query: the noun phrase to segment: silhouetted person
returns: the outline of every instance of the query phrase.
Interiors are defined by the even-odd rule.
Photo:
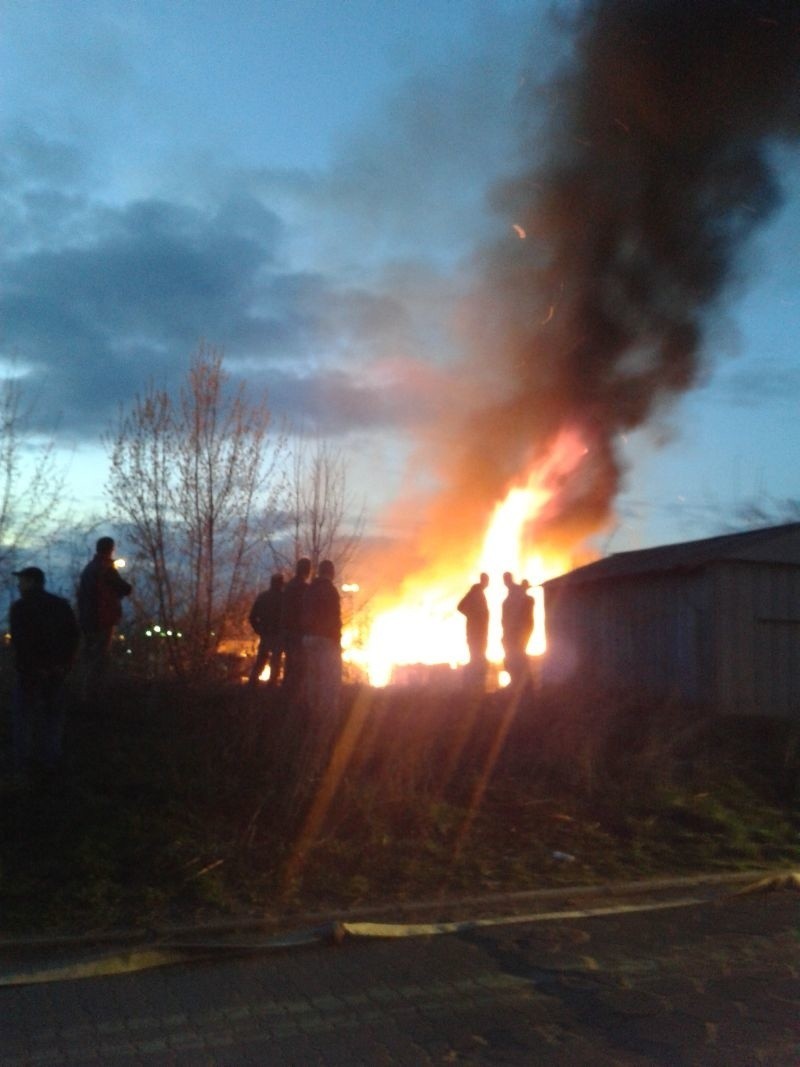
[[[132,592],[132,586],[120,576],[114,562],[115,540],[106,536],[98,539],[96,543],[96,554],[83,570],[80,577],[78,589],[78,617],[84,643],[84,697],[89,700],[100,696],[107,672],[114,630],[122,616],[121,601]]]
[[[473,584],[457,606],[457,610],[466,617],[466,637],[469,653],[469,678],[475,684],[484,684],[487,662],[486,654],[488,645],[489,611],[485,591],[489,583],[489,576],[485,573],[481,573],[478,583]]]
[[[274,573],[271,578],[269,588],[259,593],[254,602],[249,615],[249,623],[260,639],[255,662],[248,680],[255,687],[265,667],[269,665],[269,674],[268,685],[273,686],[277,685],[280,675],[283,650],[281,626],[282,622],[284,578],[281,573]]]
[[[520,588],[523,595],[520,604],[520,640],[522,648],[527,656],[527,649],[533,633],[534,625],[534,611],[535,601],[533,596],[529,592],[531,586],[527,579],[523,579],[520,583]]]
[[[14,772],[25,774],[33,761],[50,772],[56,768],[61,758],[65,713],[65,679],[75,660],[80,638],[78,622],[68,601],[45,590],[45,575],[39,567],[31,566],[16,572],[20,597],[12,604],[10,614],[10,634],[15,660],[15,678],[12,696],[12,755]]]
[[[532,630],[533,620],[533,599],[527,593],[528,583],[520,584],[514,583],[511,572],[504,572],[503,581],[509,591],[503,602],[501,618],[502,628],[502,641],[504,652],[504,664],[512,685],[523,683],[528,678],[527,645]]]
[[[311,571],[311,560],[304,557],[297,561],[294,576],[286,583],[283,593],[281,630],[285,658],[283,688],[289,698],[294,699],[302,696],[304,681],[303,616],[303,602]]]
[[[318,574],[306,589],[303,607],[303,620],[306,679],[306,693],[311,710],[335,712],[338,708],[342,671],[341,645],[342,623],[340,595],[334,583],[335,567],[331,560],[322,560],[319,565]]]

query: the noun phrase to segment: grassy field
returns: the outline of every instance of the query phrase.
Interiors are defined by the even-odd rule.
[[[282,704],[280,694],[228,684],[199,688],[121,679],[117,697],[100,713],[71,713],[64,774],[24,789],[4,784],[0,812],[0,926],[4,935],[50,931],[95,931],[121,925],[160,925],[250,913],[283,914],[656,875],[800,863],[797,730],[770,719],[707,722],[679,707],[643,708],[630,701],[571,691],[519,700],[506,691],[479,697],[461,691],[349,688],[339,718],[317,719]]]

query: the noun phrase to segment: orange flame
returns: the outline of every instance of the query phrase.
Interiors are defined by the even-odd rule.
[[[380,606],[362,648],[356,647],[351,633],[344,636],[345,658],[365,671],[372,686],[388,685],[395,668],[415,664],[448,664],[453,668],[466,662],[467,652],[463,619],[455,606],[481,571],[488,573],[490,580],[487,595],[490,612],[488,659],[493,663],[502,663],[501,626],[501,605],[506,593],[501,574],[509,570],[517,581],[528,578],[535,598],[535,623],[528,654],[540,655],[545,649],[544,609],[541,583],[568,570],[572,561],[562,552],[525,544],[525,530],[550,502],[562,483],[577,467],[587,450],[576,432],[562,430],[544,459],[532,469],[525,484],[511,488],[503,501],[496,506],[481,544],[471,559],[440,559],[420,573],[407,577],[394,601]]]

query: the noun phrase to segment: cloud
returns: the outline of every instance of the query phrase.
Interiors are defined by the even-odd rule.
[[[423,264],[395,264],[370,282],[320,270],[292,269],[286,246],[286,223],[248,188],[249,182],[232,182],[221,198],[201,203],[154,197],[114,206],[57,189],[59,173],[48,190],[46,176],[64,165],[59,151],[41,152],[34,182],[29,173],[20,176],[13,196],[21,239],[1,253],[0,330],[4,352],[27,370],[26,383],[38,395],[37,413],[42,428],[58,423],[61,435],[85,440],[102,434],[117,410],[150,380],[175,387],[200,339],[223,346],[230,373],[256,387],[269,386],[275,412],[333,435],[366,426],[385,427],[414,425],[431,405],[412,393],[423,358],[436,345],[440,353],[446,344],[442,316],[446,282]],[[395,369],[386,377],[389,360]]]
[[[29,380],[48,397],[50,412],[59,407],[66,426],[94,426],[148,374],[172,375],[175,363],[203,337],[259,346],[265,352],[288,341],[278,317],[253,311],[253,294],[260,272],[270,269],[280,228],[276,218],[250,204],[225,204],[215,214],[205,214],[179,204],[156,200],[136,202],[114,211],[101,207],[91,210],[78,206],[84,224],[79,238],[70,224],[71,202],[53,197],[46,208],[53,215],[52,240],[26,252],[6,256],[0,288],[0,327],[5,348],[29,368]]]
[[[151,378],[168,386],[179,381],[200,338],[223,348],[233,376],[271,389],[275,407],[292,419],[341,435],[355,427],[416,428],[440,389],[429,382],[424,396],[412,395],[423,363],[441,369],[457,351],[452,324],[463,281],[459,268],[487,216],[482,204],[487,182],[502,165],[509,141],[507,117],[521,41],[509,49],[508,23],[467,56],[460,47],[429,71],[400,80],[383,101],[375,100],[359,127],[342,133],[326,171],[273,170],[214,156],[213,141],[182,131],[167,148],[174,119],[149,109],[146,129],[139,110],[143,64],[129,42],[141,42],[148,26],[136,19],[105,19],[103,33],[80,35],[70,19],[57,31],[42,33],[42,47],[59,62],[57,79],[64,89],[51,110],[21,98],[0,149],[0,219],[5,237],[0,253],[0,353],[17,358],[37,396],[41,428],[59,418],[60,434],[95,441],[118,409]],[[119,129],[123,124],[138,147],[119,146]],[[23,49],[20,85],[34,54]],[[386,366],[397,372],[387,385]]]
[[[763,356],[756,365],[746,363],[726,368],[724,372],[717,375],[714,381],[714,397],[720,401],[738,408],[758,409],[766,404],[788,406],[796,410],[798,397],[800,393],[800,368]]]
[[[273,369],[262,378],[272,411],[286,417],[294,431],[322,436],[348,434],[356,436],[365,431],[385,432],[394,428],[421,432],[434,421],[445,406],[454,402],[454,387],[449,373],[434,367],[426,361],[407,358],[377,361],[361,369],[334,366],[317,370],[302,366],[297,369]],[[231,365],[235,372],[237,365],[235,360]]]

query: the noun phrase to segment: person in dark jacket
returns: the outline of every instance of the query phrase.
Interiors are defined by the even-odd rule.
[[[96,541],[96,554],[83,570],[80,577],[78,589],[78,617],[84,643],[85,676],[84,681],[84,696],[89,699],[98,696],[107,671],[114,630],[122,616],[121,601],[132,592],[132,586],[121,577],[115,564],[114,557],[115,541],[110,537],[104,536]]]
[[[281,629],[285,657],[283,690],[290,699],[299,698],[302,694],[304,679],[303,618],[303,603],[311,572],[311,560],[305,557],[296,561],[295,574],[284,586]]]
[[[479,582],[472,585],[457,606],[457,610],[466,617],[466,636],[470,659],[468,677],[476,685],[484,685],[487,667],[487,653],[489,622],[489,611],[485,591],[489,583],[489,576],[484,571],[480,576]]]
[[[341,644],[342,624],[340,595],[334,583],[335,567],[331,560],[322,560],[319,565],[317,576],[306,589],[303,606],[303,643],[306,661],[307,689],[307,699],[312,710],[336,710],[338,706],[342,672]]]
[[[284,582],[283,573],[272,574],[269,588],[259,593],[254,602],[249,615],[249,623],[260,639],[256,657],[249,679],[250,686],[255,686],[265,667],[269,666],[269,686],[277,686],[280,675],[283,650],[281,638],[282,609]]]
[[[520,644],[522,649],[526,654],[534,629],[534,617],[535,601],[533,596],[529,591],[531,587],[530,583],[526,578],[519,583],[522,594],[520,602]]]
[[[52,772],[61,760],[65,712],[65,679],[75,659],[80,639],[78,623],[69,601],[45,590],[45,575],[39,567],[31,566],[16,572],[20,597],[12,604],[10,612],[10,634],[15,664],[15,679],[12,697],[12,755],[14,772],[25,773],[32,760]]]
[[[525,579],[519,584],[515,583],[509,571],[502,576],[508,592],[502,606],[502,640],[504,652],[504,664],[512,685],[521,687],[529,678],[529,667],[527,655],[527,646],[532,633],[534,604],[533,598],[528,592],[530,585]]]

